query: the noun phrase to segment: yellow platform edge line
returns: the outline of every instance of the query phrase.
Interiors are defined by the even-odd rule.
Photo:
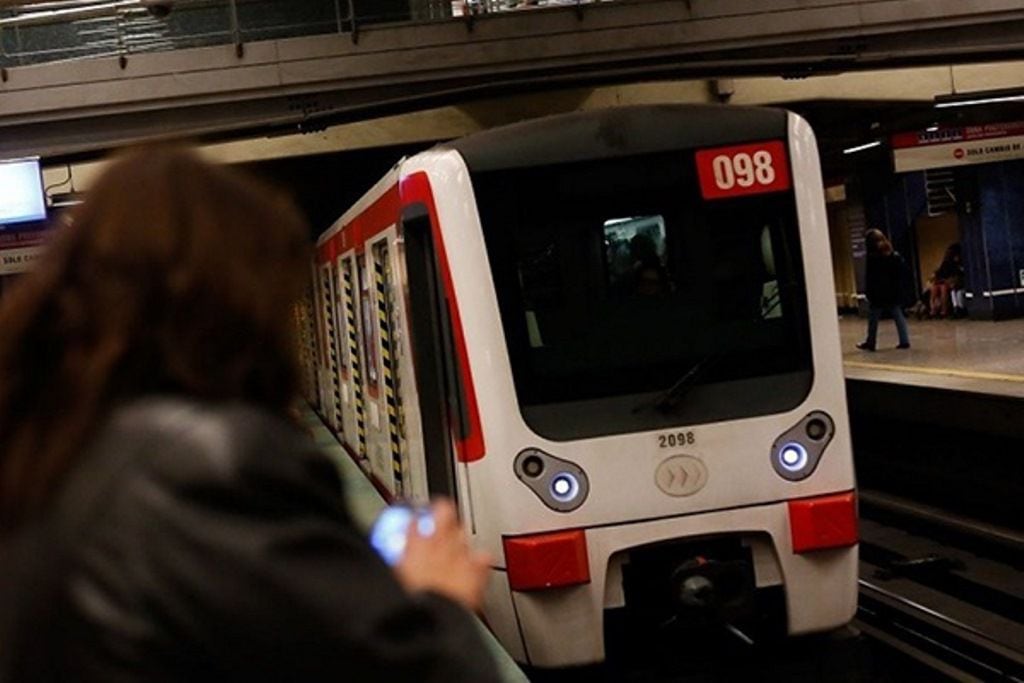
[[[931,375],[949,376],[967,379],[989,380],[1024,383],[1024,375],[1016,375],[945,368],[939,368],[905,365],[888,364],[859,361],[844,361],[844,366],[856,368],[890,371],[897,371]]]

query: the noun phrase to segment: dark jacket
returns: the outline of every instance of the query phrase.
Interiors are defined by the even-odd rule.
[[[934,278],[945,282],[952,287],[958,289],[963,287],[964,269],[961,263],[957,260],[946,258],[942,262],[934,274]]]
[[[866,296],[870,305],[875,308],[890,308],[901,304],[901,288],[903,273],[905,269],[902,259],[897,252],[887,255],[883,255],[879,253],[869,253],[866,262]]]
[[[408,596],[358,532],[343,504],[339,479],[333,464],[297,429],[261,411],[241,405],[213,406],[173,399],[147,399],[118,410],[71,473],[48,514],[0,542],[0,683],[42,683],[59,680],[118,682],[135,681],[488,681],[498,678],[474,617],[450,601],[435,595]]]

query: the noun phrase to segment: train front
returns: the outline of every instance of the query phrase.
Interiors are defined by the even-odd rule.
[[[822,185],[813,133],[802,119],[778,110],[676,106],[626,109],[555,117],[482,134],[450,145],[466,167],[480,225],[444,229],[484,281],[459,289],[487,456],[466,468],[459,494],[468,499],[476,541],[496,558],[486,608],[489,623],[516,658],[543,668],[600,661],[619,633],[682,627],[729,629],[754,639],[773,628],[794,635],[846,624],[855,611],[857,547],[854,483]]]

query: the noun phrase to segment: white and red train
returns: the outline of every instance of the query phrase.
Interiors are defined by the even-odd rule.
[[[475,545],[494,557],[484,611],[491,629],[517,661],[551,668],[600,661],[606,656],[606,614],[625,615],[631,624],[719,619],[742,626],[776,609],[785,632],[796,634],[832,629],[851,620],[857,601],[857,535],[854,478],[822,184],[814,136],[804,120],[780,110],[701,106],[655,106],[556,116],[479,133],[402,160],[317,241],[314,404],[364,471],[388,497],[422,503],[435,494],[454,497]]]

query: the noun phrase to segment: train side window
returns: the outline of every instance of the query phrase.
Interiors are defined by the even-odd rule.
[[[448,305],[442,281],[429,217],[424,206],[414,205],[403,210],[401,230],[405,244],[405,261],[408,278],[409,311],[413,361],[418,391],[426,460],[428,489],[431,494],[456,495],[452,434],[465,438],[467,423],[461,383],[456,367],[456,357]]]
[[[357,256],[357,267],[360,293],[359,300],[362,318],[362,326],[363,344],[367,385],[372,392],[376,392],[379,380],[378,375],[377,344],[376,340],[373,309],[373,298],[369,282],[369,275],[366,265],[366,254]]]

